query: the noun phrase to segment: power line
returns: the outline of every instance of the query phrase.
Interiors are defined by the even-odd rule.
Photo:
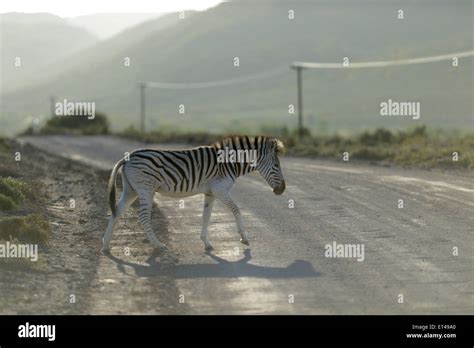
[[[364,62],[348,63],[346,66],[342,63],[331,63],[309,62],[294,62],[291,67],[295,68],[300,67],[304,69],[337,69],[360,68],[369,68],[382,67],[406,65],[428,63],[452,59],[455,58],[462,58],[474,55],[474,51],[466,51],[462,52],[458,52],[442,55],[426,57],[422,57],[407,59],[383,61],[374,61]]]
[[[151,81],[145,82],[147,86],[151,88],[170,89],[191,89],[206,88],[219,87],[242,83],[260,80],[272,77],[286,73],[288,68],[286,67],[282,67],[275,69],[256,74],[244,76],[239,78],[215,81],[211,81],[191,83],[177,83],[157,82]]]
[[[297,74],[297,86],[298,108],[298,133],[301,141],[303,134],[303,96],[302,73],[302,69],[346,69],[369,68],[375,68],[406,65],[430,63],[447,60],[451,60],[454,58],[464,58],[474,55],[474,51],[470,51],[456,52],[442,55],[395,60],[361,62],[342,64],[344,63],[331,63],[309,62],[294,62],[291,66],[291,68],[295,69]]]

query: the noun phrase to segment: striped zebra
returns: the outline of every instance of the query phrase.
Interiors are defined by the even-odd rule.
[[[166,247],[156,238],[151,225],[151,215],[154,193],[157,192],[165,196],[181,198],[204,193],[203,221],[201,235],[205,250],[213,250],[208,238],[208,226],[215,198],[219,199],[233,214],[236,220],[240,241],[246,245],[250,245],[244,230],[240,210],[231,197],[230,190],[237,178],[253,171],[258,171],[277,195],[281,195],[285,189],[285,181],[280,167],[279,158],[284,153],[284,145],[279,139],[261,136],[252,137],[244,136],[232,136],[224,139],[210,146],[203,146],[186,150],[172,150],[140,149],[131,153],[129,157],[118,161],[113,168],[109,181],[109,201],[112,214],[102,241],[104,253],[108,251],[114,228],[125,210],[138,198],[140,203],[139,214],[139,219],[150,242],[156,248],[162,248]],[[120,200],[116,207],[116,177],[120,167],[122,167],[122,183],[123,189]]]

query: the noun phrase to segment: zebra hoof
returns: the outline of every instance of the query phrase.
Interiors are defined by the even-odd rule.
[[[249,241],[246,239],[240,239],[240,242],[245,245],[249,246]]]
[[[168,247],[167,246],[163,244],[158,244],[160,245],[155,245],[154,248],[155,251],[167,251],[168,249]]]
[[[212,245],[208,245],[206,246],[205,247],[205,251],[210,251],[214,250],[213,246]]]
[[[110,254],[110,248],[109,246],[105,246],[104,243],[101,249],[101,252],[105,254]]]

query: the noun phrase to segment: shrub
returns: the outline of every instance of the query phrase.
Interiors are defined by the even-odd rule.
[[[6,139],[0,137],[0,152],[7,152],[10,148],[8,144]]]
[[[19,180],[9,177],[6,178],[0,178],[0,193],[6,196],[11,198],[16,204],[22,203],[25,199],[25,197],[32,197],[32,191],[29,185]]]
[[[388,130],[381,128],[377,129],[374,133],[366,132],[362,133],[359,137],[359,142],[364,145],[375,145],[381,143],[392,143],[394,138],[393,134]]]
[[[23,242],[38,243],[46,243],[49,238],[50,230],[49,222],[45,218],[38,214],[30,214],[32,215],[23,216],[5,217],[0,219],[0,239],[9,240],[13,238]]]
[[[109,130],[109,124],[106,115],[101,113],[96,113],[95,118],[93,119],[89,119],[85,116],[56,116],[48,120],[44,126],[40,131],[40,133],[47,134],[60,134],[64,133],[69,134],[87,135],[104,134],[108,134]]]
[[[11,197],[9,197],[1,193],[0,194],[0,210],[3,211],[14,210],[18,209],[18,206]]]

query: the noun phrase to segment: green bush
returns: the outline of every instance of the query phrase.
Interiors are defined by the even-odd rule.
[[[369,132],[365,132],[360,135],[358,140],[361,144],[366,145],[375,145],[381,143],[392,143],[394,139],[394,137],[392,133],[388,130],[384,129],[377,129],[374,133]]]
[[[0,194],[0,211],[5,211],[14,210],[18,209],[18,206],[12,198],[1,193]]]
[[[4,152],[3,153],[7,152],[10,148],[8,144],[6,139],[0,137],[0,152]]]
[[[11,198],[17,204],[22,202],[25,198],[25,194],[28,190],[27,185],[15,179],[10,177],[6,178],[0,178],[0,193],[6,196]]]
[[[30,214],[32,215],[23,216],[5,217],[0,219],[0,238],[5,240],[16,239],[23,242],[38,243],[45,243],[49,240],[50,228],[48,220],[38,214]]]
[[[108,134],[109,130],[109,124],[106,115],[101,113],[97,113],[93,119],[89,119],[85,116],[56,116],[48,120],[46,124],[41,128],[40,133],[47,134],[70,134],[85,135]]]
[[[35,199],[33,191],[31,187],[26,183],[16,179],[9,177],[5,178],[0,178],[0,210],[10,210],[17,209],[19,205],[25,201],[26,198],[31,200]]]

